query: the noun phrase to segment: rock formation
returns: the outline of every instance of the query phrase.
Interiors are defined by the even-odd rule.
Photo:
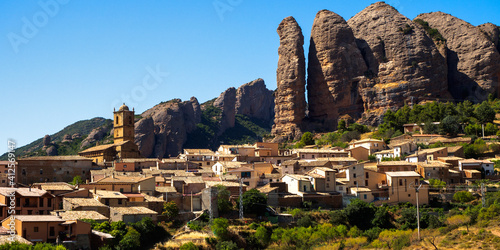
[[[236,114],[240,114],[259,119],[267,121],[271,121],[274,116],[274,106],[273,91],[267,89],[265,83],[263,79],[260,78],[255,80],[248,83],[242,85],[237,89],[236,94]]]
[[[309,104],[309,117],[312,122],[318,123],[318,126],[314,126],[317,131],[318,129],[330,131],[336,127],[339,115],[347,114],[353,117],[359,117],[363,112],[363,104],[358,90],[360,85],[364,85],[365,78],[362,74],[368,69],[358,48],[352,31],[344,19],[340,16],[328,10],[321,10],[317,14],[314,20],[311,35],[308,59],[308,68],[307,89]]]
[[[236,103],[236,90],[233,86],[222,93],[220,95],[213,103],[214,106],[220,108],[222,112],[220,126],[219,135],[223,133],[226,129],[234,127],[235,123],[236,107],[235,109]]]
[[[141,119],[135,123],[135,142],[138,146],[141,156],[151,156],[153,153],[155,142],[155,127],[154,120],[150,117],[146,117],[148,118]]]
[[[49,146],[51,143],[51,139],[50,135],[45,135],[43,139],[43,146]]]
[[[74,139],[78,139],[81,138],[81,134],[79,133],[75,133],[70,137],[74,140]]]
[[[92,130],[89,134],[82,142],[80,147],[83,149],[84,148],[90,146],[95,146],[95,142],[102,140],[108,133],[110,129],[109,127],[101,126]]]
[[[303,47],[304,41],[301,28],[293,17],[290,16],[282,20],[278,27],[277,32],[280,38],[280,46],[278,50],[279,57],[277,71],[277,88],[274,99],[275,105],[275,118],[272,133],[277,136],[276,140],[279,141],[300,137],[302,122],[306,114],[305,87],[306,83],[305,76],[305,60]]]
[[[48,156],[54,156],[58,155],[57,149],[56,147],[52,145],[53,146],[48,147],[46,150],[47,157]]]
[[[136,123],[136,139],[135,141],[139,148],[143,157],[149,157],[166,158],[172,156],[176,156],[181,153],[182,147],[186,140],[188,133],[195,129],[197,123],[201,122],[201,111],[197,99],[193,97],[188,101],[183,102],[179,99],[175,99],[164,103],[159,104],[141,114],[143,118]],[[152,119],[154,126],[151,126]],[[155,131],[152,136],[151,131]],[[154,135],[153,140],[151,137]]]
[[[448,65],[448,81],[449,89],[454,98],[459,101],[469,99],[475,102],[485,100],[489,93],[498,93],[499,80],[500,76],[500,56],[494,44],[489,37],[482,32],[480,28],[474,26],[460,19],[445,13],[439,12],[421,14],[416,17],[429,23],[430,27],[438,30],[446,40],[448,51],[447,61]]]
[[[360,89],[366,111],[371,109],[372,115],[380,117],[387,108],[396,108],[401,107],[406,103],[417,101],[421,98],[426,99],[445,98],[449,97],[447,82],[446,62],[444,57],[439,52],[435,44],[421,25],[413,22],[398,12],[395,8],[382,2],[378,2],[369,6],[346,22],[352,29],[357,43],[368,69],[364,75],[373,79]]]
[[[497,51],[499,47],[500,29],[499,27],[491,23],[486,23],[478,26],[490,39],[495,45],[497,47]]]
[[[71,142],[72,140],[72,139],[71,135],[67,134],[66,133],[63,137],[62,143],[63,142]]]

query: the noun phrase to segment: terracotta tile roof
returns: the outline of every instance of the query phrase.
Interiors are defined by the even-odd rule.
[[[405,161],[382,161],[378,163],[377,166],[398,166],[402,165],[409,166],[416,166],[417,164],[418,163],[414,163]]]
[[[64,182],[48,182],[46,183],[34,183],[33,186],[40,186],[41,189],[48,191],[72,191],[76,189],[75,186],[72,185]]]
[[[107,150],[108,149],[113,148],[117,145],[113,144],[108,144],[104,145],[100,145],[89,148],[78,153],[87,153],[91,152]]]
[[[214,152],[212,150],[208,149],[184,149],[185,152],[189,154],[214,154]]]
[[[369,142],[373,142],[384,143],[384,142],[385,141],[376,139],[370,138],[366,139],[359,140],[349,143],[350,145],[355,144],[357,144]]]
[[[443,160],[464,160],[464,158],[453,156],[448,156],[444,157],[438,157],[438,160],[442,159]]]
[[[176,187],[170,186],[157,186],[156,188],[155,186],[155,191],[161,193],[175,193],[178,191],[174,188]]]
[[[304,180],[309,181],[309,177],[308,179],[307,176],[303,175],[293,174],[287,174],[284,176],[282,177],[288,176],[294,179],[299,180]]]
[[[5,243],[9,243],[13,242],[10,240],[12,239],[10,235],[5,234],[1,234],[3,235],[0,235],[0,245],[7,244]],[[15,236],[14,234],[14,241],[16,241],[20,243],[29,245],[33,245],[33,243],[20,236],[16,234]]]
[[[386,175],[392,177],[421,177],[420,174],[417,173],[413,171],[396,171],[392,172],[386,172]]]
[[[235,182],[223,181],[206,181],[205,183],[207,187],[210,187],[220,185],[228,187],[239,187],[239,183]],[[242,186],[248,186],[244,184],[243,184]]]
[[[352,187],[350,188],[352,191],[359,192],[372,192],[372,190],[368,188],[364,187]]]
[[[94,182],[95,183],[103,184],[106,183],[136,183],[141,182],[145,180],[154,178],[154,176],[145,177],[143,176],[127,176],[119,175],[115,174],[114,177],[110,176],[104,178]]]
[[[97,196],[101,198],[115,198],[117,199],[121,198],[123,199],[127,199],[127,196],[117,191],[112,191],[100,190],[96,190]],[[90,192],[94,194],[94,190],[90,190]]]
[[[92,198],[66,198],[66,197],[62,200],[68,202],[76,207],[90,207],[94,206],[103,207],[107,207],[107,206],[96,200]]]
[[[109,218],[95,211],[59,211],[59,214],[63,220],[67,221],[68,220],[80,220],[84,219],[103,220],[108,220]],[[51,215],[57,215],[57,211],[53,211],[52,210]]]
[[[143,207],[137,206],[133,206],[135,207],[111,207],[111,213],[129,214],[158,214],[158,213],[150,209]]]
[[[145,199],[145,201],[150,202],[162,202],[165,200],[162,198],[160,198],[152,196],[145,194],[143,194]]]
[[[64,222],[66,221],[62,219],[57,216],[53,215],[15,215],[15,219],[25,222]]]
[[[0,187],[0,194],[6,196],[10,195],[11,192],[15,190],[16,193],[22,196],[27,197],[40,197],[46,194],[48,194],[47,191],[35,188],[25,188],[18,188],[14,189],[9,187]]]
[[[320,157],[317,158],[318,161],[323,160],[327,160],[331,162],[337,162],[341,161],[352,162],[357,162],[357,160],[355,158],[351,157],[328,157],[326,158]]]
[[[123,195],[128,198],[139,197],[144,197],[144,195],[140,193],[124,193]]]
[[[439,161],[428,161],[426,162],[418,162],[418,166],[425,168],[436,167],[448,167],[452,164]]]
[[[261,193],[265,193],[266,194],[271,192],[277,189],[280,189],[277,187],[272,187],[269,185],[265,185],[265,186],[257,188],[257,191],[258,189]]]
[[[37,161],[58,160],[63,161],[73,160],[92,161],[92,159],[76,155],[69,155],[65,156],[41,156],[22,158],[18,159],[18,161],[32,161],[30,160]]]
[[[463,148],[462,146],[455,146],[451,147],[448,147],[448,153],[454,153]]]

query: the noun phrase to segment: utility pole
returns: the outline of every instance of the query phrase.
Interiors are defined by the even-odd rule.
[[[191,212],[193,212],[193,194],[191,190],[191,200],[190,198],[191,202]]]
[[[482,203],[482,207],[485,207],[485,192],[484,183],[481,183],[481,193]]]
[[[421,185],[417,188],[416,189],[416,195],[417,211],[417,220],[418,234],[418,238],[419,242],[421,240],[420,235],[420,224],[419,207],[419,189],[421,188],[422,184],[419,184]]]
[[[242,190],[243,178],[240,177],[239,194],[240,195],[239,198],[239,218],[242,220],[244,216],[243,211],[243,192]]]

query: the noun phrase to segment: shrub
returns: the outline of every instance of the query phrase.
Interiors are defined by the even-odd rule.
[[[171,202],[164,203],[164,205],[162,215],[166,216],[167,221],[168,220],[172,220],[178,216],[179,212],[179,210],[175,202],[173,201],[169,201]]]
[[[223,242],[218,242],[216,245],[216,250],[237,250],[239,249],[237,245],[237,244],[232,241],[221,241]]]
[[[472,194],[470,192],[466,191],[458,191],[460,192],[456,192],[453,196],[453,200],[457,201],[458,202],[468,202],[474,200],[474,198]]]
[[[182,244],[179,249],[182,250],[197,250],[199,249],[198,246],[197,246],[192,242],[188,242],[183,244]]]
[[[212,229],[217,238],[221,240],[224,240],[229,238],[229,232],[228,228],[229,224],[227,219],[223,218],[217,218],[213,220],[212,225]]]

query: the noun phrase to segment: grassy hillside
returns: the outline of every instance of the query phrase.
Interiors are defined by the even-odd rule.
[[[202,118],[196,129],[188,135],[187,141],[184,145],[185,148],[209,148],[214,150],[221,144],[236,144],[253,143],[260,140],[271,132],[271,124],[265,121],[237,114],[236,117],[235,126],[226,130],[218,137],[220,126],[222,111],[220,108],[213,106],[214,99],[202,104]]]
[[[53,142],[55,142],[54,146],[56,146],[59,155],[66,155],[75,154],[80,151],[80,147],[81,143],[93,129],[102,126],[112,126],[112,120],[103,118],[102,117],[92,118],[93,119],[83,120],[79,121],[67,126],[58,132],[54,134],[50,135]],[[16,153],[15,151],[17,157],[31,156],[40,155],[38,156],[46,155],[45,151],[42,150],[43,144],[43,137],[42,137],[27,145],[17,148]],[[61,142],[65,134],[72,135],[76,133],[81,134],[81,138],[73,140],[72,142],[67,142],[63,143]],[[5,160],[7,157],[6,153],[0,157],[0,160]]]

